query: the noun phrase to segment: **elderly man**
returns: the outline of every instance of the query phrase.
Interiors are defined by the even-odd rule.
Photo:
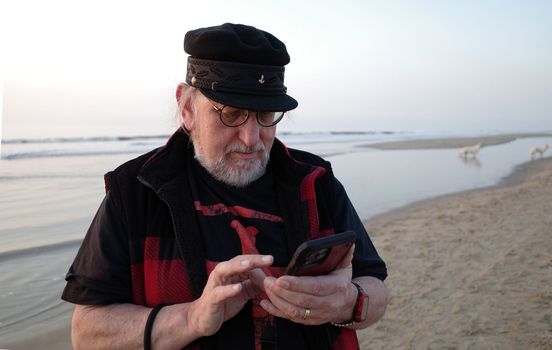
[[[178,86],[176,93],[182,127],[160,148],[126,163],[105,176],[107,192],[67,276],[63,299],[76,304],[71,327],[74,348],[94,349],[358,349],[355,329],[364,328],[381,318],[385,310],[388,294],[383,282],[387,275],[385,265],[378,255],[342,186],[334,177],[329,163],[312,154],[287,148],[275,137],[276,125],[288,111],[297,107],[297,102],[285,93],[284,66],[290,61],[285,45],[271,34],[253,27],[228,23],[223,25],[190,31],[186,35],[183,48],[189,53],[186,83]],[[346,230],[354,230],[357,236],[355,244],[329,275],[296,277],[285,275],[284,270],[296,248],[304,241],[334,234]]]

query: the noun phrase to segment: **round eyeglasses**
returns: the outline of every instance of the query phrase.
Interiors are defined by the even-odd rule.
[[[245,124],[249,117],[249,111],[229,106],[224,106],[220,108],[211,103],[212,107],[218,112],[220,120],[225,126],[232,127],[237,127]],[[259,125],[263,127],[271,127],[275,125],[282,120],[285,112],[276,112],[256,111],[256,119]]]

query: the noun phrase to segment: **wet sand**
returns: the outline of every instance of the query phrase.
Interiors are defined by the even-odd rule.
[[[431,139],[422,139],[375,143],[363,145],[363,147],[375,148],[382,150],[402,150],[425,149],[436,149],[459,148],[476,145],[476,144],[481,143],[483,147],[485,146],[496,145],[510,142],[518,138],[541,137],[547,137],[552,136],[552,133],[521,133],[517,134],[508,134],[492,136],[471,137],[455,138]]]
[[[486,189],[470,191],[419,202],[389,213],[372,218],[365,223],[377,248],[388,265],[389,277],[386,282],[391,292],[391,299],[384,319],[376,325],[359,333],[362,349],[552,349],[552,158],[525,163],[500,185]]]

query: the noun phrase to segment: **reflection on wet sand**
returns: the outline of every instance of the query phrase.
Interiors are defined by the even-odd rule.
[[[472,167],[479,168],[481,167],[481,163],[477,157],[466,158],[464,157],[458,157],[459,159],[464,165]]]

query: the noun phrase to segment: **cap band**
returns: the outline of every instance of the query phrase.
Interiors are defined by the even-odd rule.
[[[259,65],[222,61],[218,61],[194,58],[190,56],[188,62],[186,78],[186,82],[190,85],[197,88],[220,92],[225,92],[250,95],[277,96],[286,94],[287,88],[283,85],[284,81],[284,66]]]

